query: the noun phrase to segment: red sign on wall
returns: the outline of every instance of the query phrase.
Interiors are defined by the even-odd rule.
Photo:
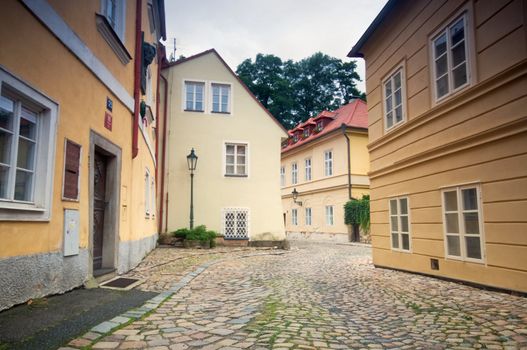
[[[105,128],[106,128],[111,131],[112,129],[112,117],[111,113],[107,112],[105,112],[104,124]]]

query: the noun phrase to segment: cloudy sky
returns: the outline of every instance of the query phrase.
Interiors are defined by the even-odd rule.
[[[214,47],[233,69],[246,58],[254,58],[257,53],[274,54],[283,59],[299,60],[319,51],[341,59],[349,60],[346,55],[385,4],[387,0],[165,0],[167,29],[167,53],[173,52],[173,39],[176,38],[176,56],[189,56]],[[360,76],[364,79],[364,64],[360,58],[357,63]],[[364,82],[358,84],[359,90],[364,91]]]

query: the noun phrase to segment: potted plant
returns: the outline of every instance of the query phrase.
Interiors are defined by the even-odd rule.
[[[174,233],[178,236],[184,236],[183,241],[183,246],[186,248],[198,248],[209,249],[215,246],[216,232],[211,230],[207,230],[206,226],[200,225],[195,228],[191,229],[179,229]]]

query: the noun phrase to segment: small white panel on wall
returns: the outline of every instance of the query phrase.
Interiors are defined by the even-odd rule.
[[[70,256],[79,254],[79,211],[72,209],[65,209],[64,212],[64,256]]]

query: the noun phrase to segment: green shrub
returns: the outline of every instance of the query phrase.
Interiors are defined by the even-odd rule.
[[[364,232],[368,232],[370,228],[370,202],[369,195],[363,195],[362,199],[358,200],[352,200],[347,202],[344,207],[345,215],[345,224],[352,225],[359,225]]]
[[[206,225],[201,225],[192,229],[182,228],[173,232],[174,237],[182,238],[187,240],[202,241],[202,242],[207,241],[211,241],[211,247],[215,246],[215,239],[218,234],[212,230],[207,230]]]

